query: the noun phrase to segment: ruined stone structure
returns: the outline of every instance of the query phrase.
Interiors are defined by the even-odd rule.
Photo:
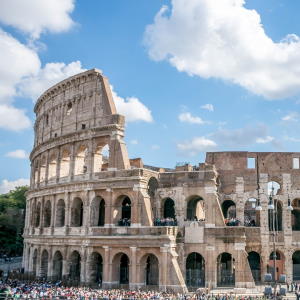
[[[262,281],[265,273],[272,272],[273,228],[276,228],[276,276],[286,273],[288,281],[300,280],[300,186],[299,153],[273,153],[221,152],[207,153],[205,162],[193,167],[189,165],[177,166],[174,170],[145,166],[141,159],[129,159],[124,141],[124,117],[117,113],[107,79],[98,70],[90,70],[60,82],[45,92],[38,100],[35,107],[36,118],[34,147],[30,157],[32,170],[30,190],[27,195],[27,201],[23,264],[24,270],[36,276],[100,284],[104,287],[117,287],[121,285],[136,288],[155,285],[161,289],[185,290],[190,287],[213,287],[231,286],[237,288],[249,288]],[[268,210],[270,185],[274,186],[275,220]],[[289,199],[294,207],[293,211],[288,210]]]

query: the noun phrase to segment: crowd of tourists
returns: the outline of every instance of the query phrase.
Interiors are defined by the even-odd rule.
[[[126,218],[123,218],[118,221],[118,226],[130,226],[131,224],[131,220]]]
[[[60,282],[54,283],[37,282],[26,283],[15,280],[9,280],[5,282],[0,282],[0,299],[61,299],[70,300],[68,299],[89,300],[95,300],[99,299],[104,300],[121,300],[125,299],[134,300],[141,299],[158,300],[163,299],[176,300],[174,299],[183,300],[195,299],[200,300],[255,300],[272,299],[272,296],[267,297],[263,296],[237,296],[233,293],[221,294],[211,294],[208,289],[198,289],[196,292],[185,294],[169,292],[136,290],[112,289],[94,289],[87,287],[63,287]],[[298,286],[293,288],[297,296]],[[277,299],[281,299],[280,295]]]
[[[237,219],[235,218],[226,218],[225,221],[225,225],[228,226],[239,226],[241,222]]]
[[[156,218],[154,221],[154,226],[177,226],[177,220],[173,218],[167,217],[169,218]]]

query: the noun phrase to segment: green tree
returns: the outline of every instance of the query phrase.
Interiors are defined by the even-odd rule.
[[[25,193],[27,192],[28,188],[27,186],[18,187],[6,194],[0,194],[0,248],[1,254],[6,254],[10,256],[15,255],[21,255],[23,250],[23,240],[22,233],[23,233],[25,217],[26,199]]]

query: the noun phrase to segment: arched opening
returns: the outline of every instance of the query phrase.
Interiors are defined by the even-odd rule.
[[[234,286],[235,284],[235,261],[231,254],[225,252],[221,254],[220,254],[217,259],[217,284],[219,287],[226,286]]]
[[[130,226],[131,224],[131,202],[130,198],[126,196],[125,195],[124,199],[122,195],[121,199],[123,198],[121,205],[121,217],[118,222],[118,225],[121,226]]]
[[[56,227],[61,227],[65,226],[65,203],[63,199],[61,199],[57,202],[56,215]]]
[[[43,250],[41,257],[41,270],[40,274],[41,278],[46,279],[47,279],[48,269],[48,254],[47,250]]]
[[[104,226],[105,220],[105,200],[98,196],[94,198],[91,205],[91,213],[90,220],[91,226]]]
[[[280,275],[283,274],[284,268],[284,257],[282,253],[278,251],[275,252],[275,256],[274,254],[274,250],[270,255],[269,260],[269,262],[267,266],[267,271],[272,274],[272,278],[274,278],[274,259],[275,261],[275,266],[276,272],[275,271],[276,278],[275,276],[276,280],[278,280]]]
[[[40,222],[41,208],[41,204],[42,203],[38,202],[35,212],[35,227],[39,227],[40,226]]]
[[[57,164],[57,160],[55,154],[54,154],[50,156],[50,159],[48,167],[48,180],[52,179],[56,177]]]
[[[73,205],[71,211],[71,226],[76,227],[81,227],[83,224],[83,203],[81,199],[79,198],[75,198],[73,201]]]
[[[70,152],[66,149],[62,151],[62,154],[60,164],[60,172],[59,176],[60,178],[69,176],[70,168]]]
[[[45,205],[44,210],[44,227],[50,227],[51,221],[51,204],[50,200],[48,200]]]
[[[69,275],[70,279],[78,281],[80,281],[81,263],[81,259],[80,255],[77,251],[73,251],[70,257],[70,270]]]
[[[127,255],[125,254],[123,254],[120,259],[120,276],[119,280],[120,284],[128,284],[129,282],[129,259]]]
[[[163,216],[165,219],[168,218],[175,220],[176,218],[175,208],[175,204],[174,200],[170,198],[166,198],[164,202],[164,205]]]
[[[249,264],[252,274],[253,278],[256,284],[257,283],[261,282],[261,264],[260,255],[256,252],[252,251],[248,253],[248,260]]]
[[[193,252],[188,255],[188,256],[186,260],[186,285],[189,287],[204,287],[205,285],[205,262],[203,257],[199,253]]]
[[[86,159],[88,150],[86,146],[82,145],[78,148],[78,150],[75,157],[75,164],[74,175],[79,175],[83,174],[87,172]]]
[[[282,205],[279,200],[274,200],[274,209],[268,209],[268,217],[269,227],[269,231],[282,231]]]
[[[32,272],[34,277],[36,276],[37,272],[36,273],[37,269],[37,249],[35,249],[33,254],[32,263]]]
[[[246,201],[244,209],[244,225],[250,227],[254,227],[259,226],[259,211],[256,210],[257,203],[257,199],[253,198],[251,198]]]
[[[44,182],[46,178],[46,159],[44,156],[41,161],[40,168],[40,182]]]
[[[91,255],[89,262],[88,268],[89,272],[89,277],[90,283],[95,283],[100,284],[102,283],[103,273],[103,261],[102,257],[99,253],[95,252],[94,251]]]
[[[271,196],[277,195],[280,191],[281,187],[279,183],[275,181],[272,181],[268,182],[268,195],[273,195]]]
[[[97,146],[96,150],[94,154],[94,172],[97,172],[106,171],[108,167],[109,155],[109,146],[107,143],[105,146],[101,145]]]
[[[300,281],[300,251],[298,250],[299,251],[295,251],[292,256],[293,266],[293,281]]]
[[[158,260],[156,256],[152,254],[146,254],[141,260],[141,271],[143,272],[142,276],[144,284],[147,286],[158,286],[159,284],[159,264]]]
[[[198,196],[194,196],[190,197],[187,203],[187,220],[202,221],[206,220],[205,219],[205,206],[203,198]]]
[[[232,219],[236,218],[236,207],[235,203],[231,200],[225,200],[222,204],[222,209],[223,215],[225,219]]]
[[[291,216],[292,230],[295,231],[300,231],[300,199],[294,199],[292,204],[293,208],[293,210]]]
[[[53,258],[53,280],[61,280],[62,278],[63,263],[63,259],[62,255],[60,251],[56,251]]]

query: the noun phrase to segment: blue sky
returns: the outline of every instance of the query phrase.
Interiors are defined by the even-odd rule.
[[[206,151],[246,150],[251,151],[298,151],[300,144],[299,121],[300,93],[300,42],[299,1],[251,0],[247,1],[237,0],[112,0],[108,1],[100,0],[46,0],[42,3],[37,0],[1,0],[0,5],[0,78],[0,192],[5,192],[17,184],[27,183],[30,172],[30,164],[28,158],[33,143],[34,101],[42,91],[56,82],[85,69],[96,68],[101,69],[112,85],[119,112],[125,114],[128,121],[126,127],[126,141],[130,157],[142,157],[145,164],[173,167],[179,162],[188,162],[195,164],[202,162]]]

